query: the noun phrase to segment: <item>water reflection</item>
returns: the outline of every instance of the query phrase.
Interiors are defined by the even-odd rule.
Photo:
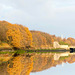
[[[65,52],[63,53],[32,53],[28,54],[30,53],[24,53],[26,54],[19,55],[15,57],[11,57],[11,55],[5,55],[7,54],[0,55],[0,75],[30,75],[31,71],[32,73],[39,72],[46,70],[50,68],[55,67],[58,65],[68,62],[69,63],[74,63],[75,61],[75,53]]]
[[[12,58],[12,59],[5,63],[2,63],[0,66],[0,75],[29,75],[33,68],[33,56],[31,55],[27,56],[26,54],[24,55],[20,55]]]

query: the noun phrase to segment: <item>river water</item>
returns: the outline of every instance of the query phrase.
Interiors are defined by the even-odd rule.
[[[56,52],[51,52],[49,53],[27,53],[15,56],[12,57],[11,54],[1,54],[0,57],[0,75],[75,75],[75,53],[65,52],[60,53]]]

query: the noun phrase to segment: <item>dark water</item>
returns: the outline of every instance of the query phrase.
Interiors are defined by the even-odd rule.
[[[60,53],[50,52],[52,53],[27,53],[13,57],[12,57],[10,53],[10,55],[8,54],[1,54],[0,57],[0,75],[68,75],[66,74],[71,75],[75,75],[75,62],[74,64],[75,60],[75,53],[66,52]]]

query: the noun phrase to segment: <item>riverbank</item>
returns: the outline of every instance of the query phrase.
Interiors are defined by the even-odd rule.
[[[71,50],[59,49],[53,50],[55,49],[51,50],[47,50],[45,49],[43,50],[4,50],[6,51],[2,50],[1,49],[0,54],[18,54],[31,53],[56,53],[67,52]]]

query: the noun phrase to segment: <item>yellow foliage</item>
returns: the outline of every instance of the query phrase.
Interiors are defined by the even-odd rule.
[[[20,62],[21,58],[22,57],[17,56],[19,57],[15,57],[12,62],[13,64],[12,68],[10,68],[10,65],[12,64],[8,64],[7,68],[7,72],[11,75],[20,75],[21,72],[24,67],[24,64],[21,64],[21,60]]]
[[[9,25],[11,26],[8,25],[9,28],[8,29],[7,34],[6,32],[7,36],[7,40],[10,41],[11,44],[15,47],[20,48],[21,47],[20,44],[22,38],[20,30],[18,29],[16,25]],[[14,27],[15,27],[15,28],[14,29]]]
[[[33,68],[33,57],[26,58],[24,55],[24,57],[22,56],[16,56],[18,57],[14,57],[12,62],[8,64],[7,69],[7,73],[8,71],[9,75],[29,75]]]
[[[0,39],[2,41],[4,41],[8,43],[14,47],[18,48],[22,48],[25,49],[26,47],[30,47],[32,44],[32,37],[31,33],[28,29],[28,28],[21,25],[16,24],[12,24],[5,21],[0,21],[0,36],[1,34]]]

